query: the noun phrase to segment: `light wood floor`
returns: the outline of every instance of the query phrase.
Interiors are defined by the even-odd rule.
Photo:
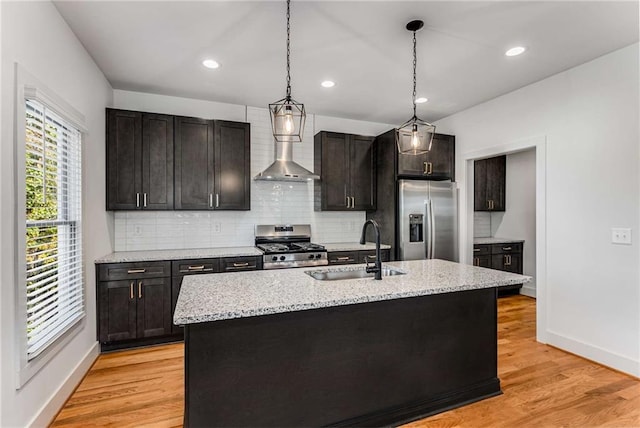
[[[498,369],[503,395],[414,422],[406,426],[412,428],[441,427],[640,427],[640,381],[625,375],[535,341],[535,300],[522,296],[513,296],[499,299],[498,312],[499,360]],[[183,411],[183,344],[162,346],[101,355],[57,417],[51,426],[69,426],[166,427],[181,426]]]

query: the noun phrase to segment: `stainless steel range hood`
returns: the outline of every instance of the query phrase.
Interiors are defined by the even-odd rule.
[[[254,177],[254,180],[271,181],[288,181],[301,182],[320,179],[320,177],[309,171],[292,160],[293,144],[299,144],[301,143],[281,142],[275,142],[275,161],[269,167]]]

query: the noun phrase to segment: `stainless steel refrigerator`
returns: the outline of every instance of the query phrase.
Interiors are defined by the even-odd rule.
[[[398,259],[405,260],[430,259],[434,258],[454,261],[458,261],[457,208],[457,184],[447,181],[398,180],[397,239]]]

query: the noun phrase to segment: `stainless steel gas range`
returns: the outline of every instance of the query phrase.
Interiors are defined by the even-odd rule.
[[[263,269],[289,268],[319,266],[328,265],[327,250],[322,246],[317,244],[311,243],[311,225],[256,225],[255,230],[255,244],[257,248],[263,251]]]

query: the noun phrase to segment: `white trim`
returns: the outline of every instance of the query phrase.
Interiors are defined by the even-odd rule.
[[[78,363],[57,390],[49,398],[27,425],[29,427],[40,427],[49,426],[57,414],[82,380],[100,354],[99,345],[97,341],[89,349],[84,356]]]
[[[536,288],[528,286],[527,284],[524,284],[520,291],[520,294],[529,297],[536,298]]]
[[[24,208],[26,203],[25,188],[25,171],[22,167],[25,163],[25,153],[21,143],[27,138],[24,124],[25,112],[25,101],[27,96],[36,96],[38,101],[43,102],[66,120],[65,114],[74,115],[70,118],[83,132],[86,128],[84,124],[84,116],[29,73],[20,64],[14,63],[16,81],[14,119],[14,184],[15,199],[14,212],[15,226],[13,240],[14,246],[17,250],[14,268],[15,272],[15,348],[17,353],[15,361],[15,388],[20,389],[63,348],[86,325],[85,316],[81,317],[58,338],[56,343],[51,345],[39,355],[30,361],[27,360],[27,338],[23,329],[26,324],[26,296],[22,291],[21,285],[26,282],[25,260],[22,256],[25,252],[26,225],[24,219],[24,212],[19,211]]]
[[[542,343],[547,343],[547,318],[546,313],[547,303],[546,299],[547,259],[546,220],[547,215],[546,204],[546,147],[547,141],[546,136],[536,136],[461,154],[465,164],[465,184],[466,190],[465,197],[461,198],[461,210],[466,213],[465,220],[460,225],[460,249],[461,263],[469,264],[472,259],[474,211],[474,172],[473,165],[475,160],[506,154],[510,154],[534,148],[536,152],[536,282],[535,294],[531,297],[536,297],[536,328],[537,340]],[[523,294],[527,295],[532,294],[530,290],[524,290]]]
[[[633,376],[640,377],[640,362],[626,356],[614,353],[605,349],[562,335],[556,332],[547,331],[547,344],[567,351],[582,357],[622,372],[627,373]]]

